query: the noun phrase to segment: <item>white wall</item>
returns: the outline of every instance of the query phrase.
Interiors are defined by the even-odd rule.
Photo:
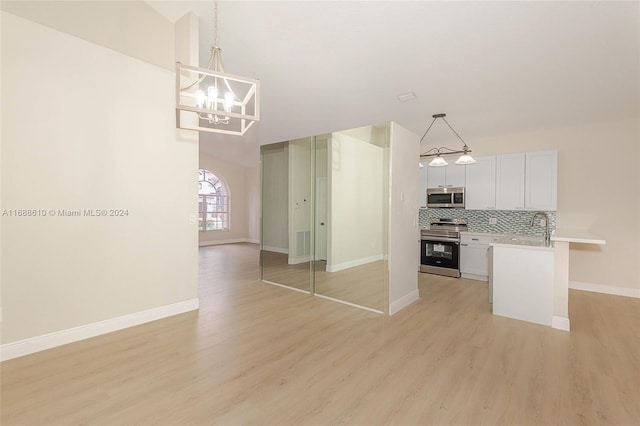
[[[245,190],[247,201],[247,224],[248,238],[249,242],[259,243],[260,235],[261,200],[260,199],[260,184],[261,180],[260,175],[260,169],[259,165],[254,167],[249,167],[245,169]]]
[[[401,127],[395,123],[391,123],[391,169],[389,221],[389,313],[393,314],[418,299],[418,272],[420,247],[417,214],[418,216],[419,198],[418,193],[419,169],[417,163],[420,145],[418,136]]]
[[[212,155],[200,152],[199,167],[210,171],[223,180],[229,190],[230,202],[230,229],[222,231],[211,231],[199,232],[199,245],[208,245],[216,243],[249,241],[248,216],[247,181],[246,168],[219,158]]]
[[[47,217],[2,217],[2,343],[14,342],[197,298],[197,228],[189,221],[197,212],[197,136],[176,131],[174,111],[174,76],[172,72],[72,36],[2,12],[2,208],[7,209],[45,209]],[[56,212],[63,209],[126,209],[128,217],[60,217]]]
[[[383,182],[385,171],[383,159],[384,148],[341,132],[332,133],[329,145],[330,183],[330,216],[328,232],[328,248],[327,271],[342,269],[340,265],[355,265],[362,262],[380,260],[384,257],[383,236],[384,231]],[[371,140],[371,126],[365,137]]]
[[[66,32],[82,39],[158,66],[171,70],[175,70],[174,47],[174,25],[145,2],[133,0],[123,1],[65,1],[61,0],[51,1],[11,1],[3,0],[0,4],[2,10],[60,31]]]
[[[606,240],[606,245],[600,246],[574,244],[570,245],[570,285],[591,284],[613,287],[640,289],[640,270],[637,265],[640,260],[640,168],[640,139],[639,120],[626,120],[616,122],[594,123],[586,126],[549,129],[505,135],[498,135],[488,138],[467,141],[477,156],[505,153],[558,149],[558,196],[557,227],[586,229]],[[602,161],[606,156],[610,161]]]

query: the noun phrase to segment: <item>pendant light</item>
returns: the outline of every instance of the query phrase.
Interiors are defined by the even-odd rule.
[[[437,119],[442,119],[463,144],[463,148],[457,150],[445,147],[432,148],[420,155],[420,159],[434,157],[428,165],[432,167],[440,167],[447,166],[448,162],[441,156],[446,155],[452,155],[461,154],[455,162],[455,164],[462,165],[474,164],[477,161],[468,153],[472,152],[465,142],[446,120],[446,114],[442,113],[432,115],[433,120],[425,132],[420,141],[421,143],[423,141]]]
[[[176,128],[235,135],[243,135],[255,122],[259,121],[259,80],[225,73],[223,65],[221,51],[218,45],[218,2],[214,1],[214,45],[211,49],[211,55],[206,69],[176,63]],[[182,87],[182,80],[186,77],[194,79],[192,83]]]

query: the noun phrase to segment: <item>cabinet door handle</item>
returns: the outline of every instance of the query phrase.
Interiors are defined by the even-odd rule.
[[[479,239],[477,238],[472,238],[472,241],[479,241]]]
[[[465,247],[469,245],[467,244],[463,244],[465,243],[461,244],[461,246],[465,246]]]

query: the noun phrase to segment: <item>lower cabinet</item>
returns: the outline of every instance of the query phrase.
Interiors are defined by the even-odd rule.
[[[476,279],[474,280],[488,281],[489,277],[489,244],[501,238],[494,236],[462,235],[460,247],[460,270],[462,278]]]

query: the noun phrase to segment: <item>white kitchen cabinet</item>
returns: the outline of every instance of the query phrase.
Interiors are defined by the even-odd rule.
[[[427,182],[428,188],[433,188],[444,187],[446,184],[446,168],[449,166],[443,167],[431,167],[427,165]]]
[[[525,180],[525,209],[532,210],[553,211],[557,210],[557,151],[546,151],[540,152],[526,153]]]
[[[466,167],[465,188],[465,208],[472,210],[491,210],[496,209],[496,156],[488,157],[476,157],[476,163]]]
[[[484,281],[488,281],[489,275],[489,251],[490,243],[494,242],[504,237],[503,235],[499,236],[493,235],[479,235],[475,234],[469,235],[462,234],[460,248],[460,268],[461,276],[465,278]]]
[[[490,240],[488,237],[480,237],[462,236],[460,247],[460,270],[462,278],[467,278],[487,281],[489,273],[489,261],[488,252]]]
[[[452,162],[456,159],[452,158],[452,160],[446,168],[446,185],[453,187],[465,187],[466,165],[458,165]]]
[[[551,211],[557,209],[557,151],[545,151],[541,152],[533,152],[496,156],[496,210],[538,210]]]
[[[524,152],[519,154],[499,155],[496,158],[496,210],[523,210],[525,207],[525,172],[526,156]]]
[[[427,166],[427,182],[428,188],[449,187],[465,187],[465,165],[458,165],[453,162],[455,158],[451,159],[448,159],[449,165],[444,167],[431,167]]]

